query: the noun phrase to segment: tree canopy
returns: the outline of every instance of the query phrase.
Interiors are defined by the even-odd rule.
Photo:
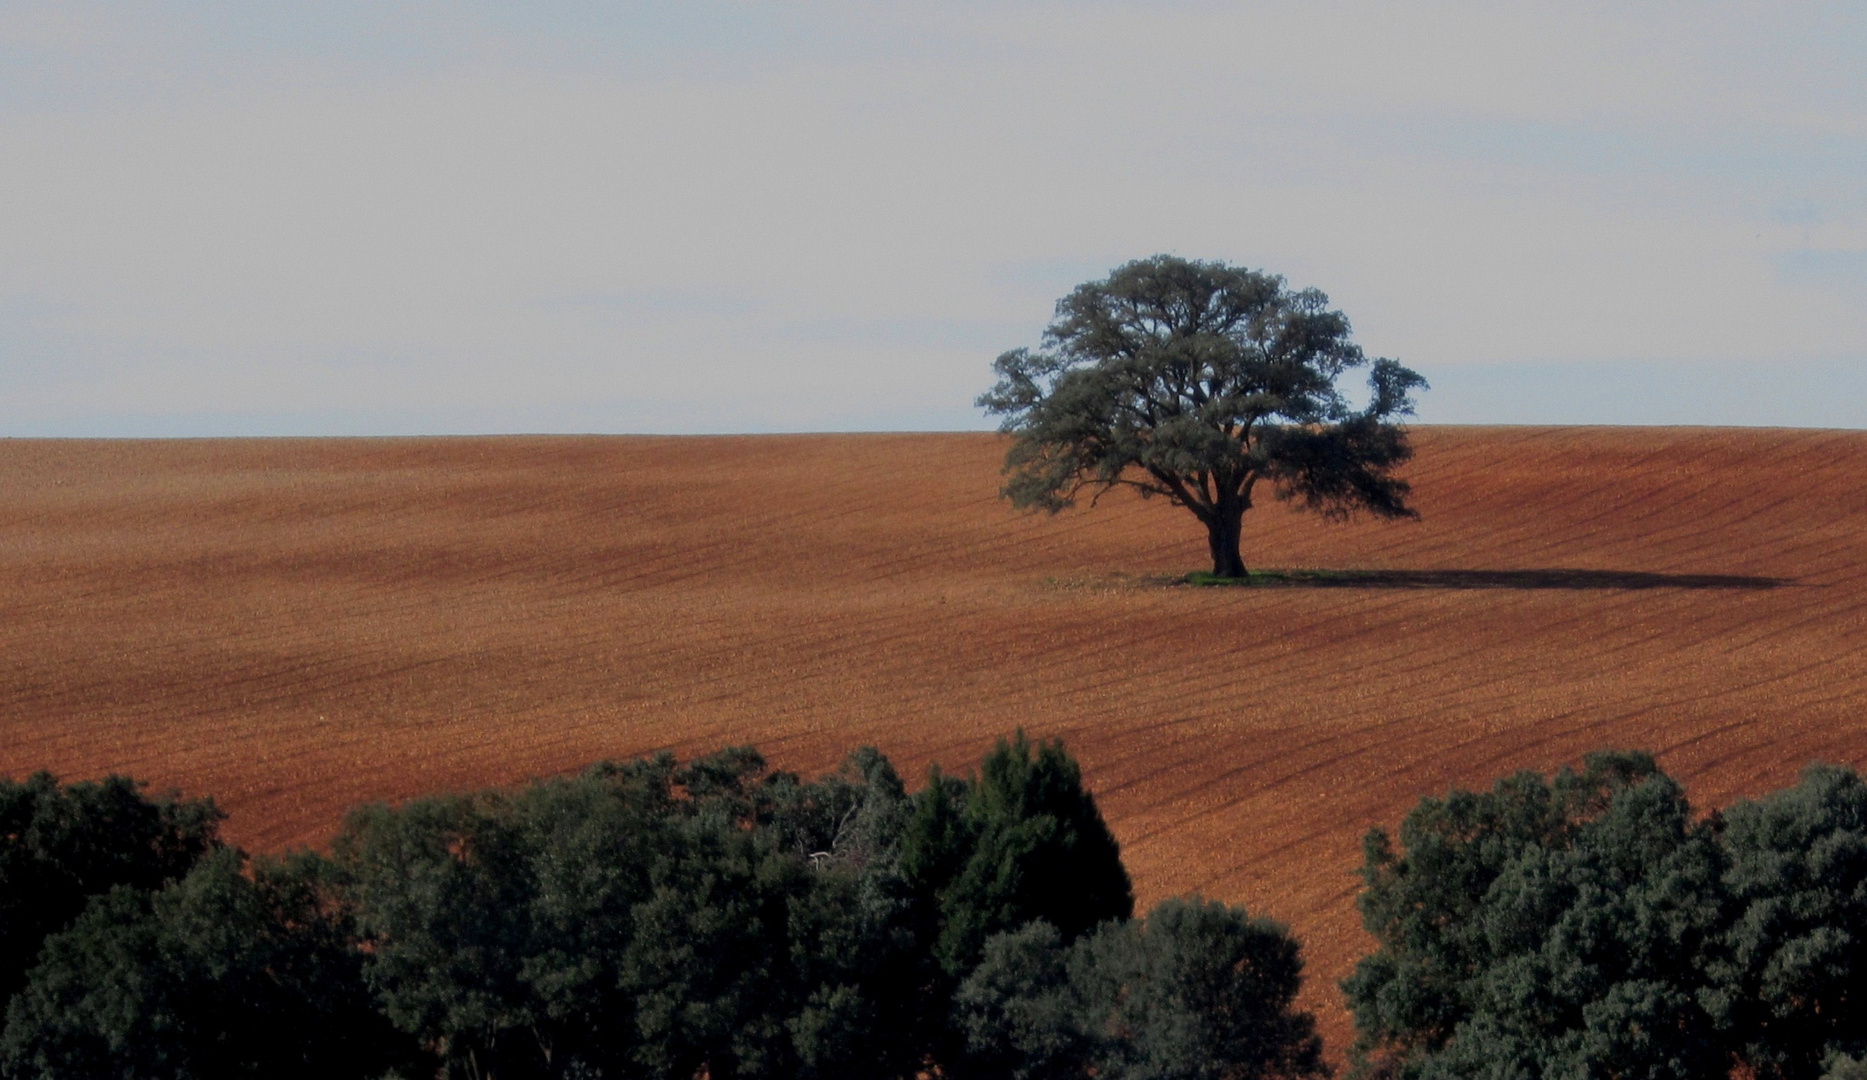
[[[1126,486],[1186,508],[1206,527],[1214,575],[1242,577],[1241,522],[1263,483],[1277,496],[1333,518],[1363,510],[1388,518],[1413,516],[1406,485],[1394,472],[1412,453],[1399,419],[1413,413],[1412,392],[1427,386],[1418,374],[1387,358],[1370,361],[1350,339],[1350,322],[1317,289],[1290,290],[1281,277],[1224,264],[1160,255],[1122,265],[1101,281],[1085,283],[1060,300],[1040,349],[1007,351],[994,362],[999,381],[977,404],[1004,419],[1001,429],[1012,436],[1004,494],[1017,506],[1059,511],[1084,491]],[[1356,409],[1336,386],[1343,373],[1368,365],[1369,401]]]
[[[22,970],[0,1033],[3,1080],[282,1077],[586,1080],[595,1077],[840,1080],[938,1075],[975,1080],[1315,1080],[1327,1074],[1311,1016],[1295,1007],[1302,967],[1297,940],[1242,908],[1196,897],[1168,898],[1137,920],[1127,871],[1077,764],[1058,742],[1037,743],[1005,738],[965,777],[938,773],[911,795],[881,753],[866,748],[815,780],[775,770],[744,746],[682,763],[666,755],[606,764],[520,788],[439,795],[354,812],[328,855],[252,858],[215,841],[212,804],[145,799],[127,779],[63,785],[45,776],[1,787],[0,888]],[[1700,815],[1649,754],[1605,751],[1548,777],[1530,772],[1419,802],[1392,838],[1377,828],[1366,839],[1360,911],[1377,947],[1342,986],[1357,1024],[1357,1071],[1389,1080],[1487,1080],[1585,1075],[1641,1080],[1861,1080],[1867,1063],[1867,784],[1849,768],[1812,765],[1795,786]]]
[[[1722,1017],[1741,1039],[1739,1052],[1757,1077],[1779,1080],[1810,1080],[1836,1055],[1867,1055],[1867,785],[1851,770],[1828,765],[1810,766],[1798,785],[1759,800],[1738,802],[1723,814],[1723,837],[1727,853],[1728,927],[1710,967],[1720,986],[1717,1001]]]
[[[1311,1020],[1292,1006],[1300,970],[1296,944],[1281,928],[1212,902],[1168,902],[1139,924],[1119,853],[1075,762],[1059,743],[1001,740],[975,773],[961,779],[936,773],[911,796],[885,758],[871,748],[852,753],[840,769],[812,780],[769,768],[749,747],[729,749],[681,764],[668,755],[600,765],[522,787],[420,797],[398,806],[363,806],[349,817],[329,857],[307,852],[266,860],[213,844],[207,804],[157,804],[156,828],[129,828],[150,811],[130,783],[59,786],[48,777],[6,790],[17,798],[15,828],[38,838],[72,837],[70,850],[39,853],[67,869],[94,864],[101,824],[125,826],[115,842],[133,866],[146,846],[168,854],[127,879],[119,872],[77,875],[104,890],[78,894],[80,912],[52,930],[31,958],[0,1033],[0,1078],[5,1080],[217,1080],[239,1076],[393,1080],[885,1080],[919,1075],[1240,1079],[1314,1075],[1320,1068]],[[1038,1042],[1005,1033],[1003,1020],[1067,1002],[1026,1024]],[[65,824],[41,835],[21,807],[28,802]],[[28,876],[4,882],[17,911]]]
[[[1039,920],[988,938],[979,962],[958,989],[955,1002],[969,1053],[965,1075],[987,1080],[1034,1080],[1092,1075],[1105,1080],[1303,1080],[1328,1076],[1312,1016],[1293,1007],[1302,969],[1297,943],[1281,925],[1250,917],[1244,909],[1194,897],[1163,900],[1144,919],[1107,921],[1069,945],[1052,924]]]
[[[591,1076],[799,1077],[912,1075],[926,1046],[917,1021],[926,978],[906,932],[892,849],[907,807],[903,786],[879,754],[860,752],[840,771],[811,784],[767,769],[757,753],[738,747],[680,766],[668,755],[592,768],[578,777],[541,782],[519,791],[435,797],[357,812],[338,840],[337,851],[371,958],[366,974],[391,1019],[431,1051],[453,1075],[509,1078]]]
[[[134,781],[122,776],[64,784],[42,771],[22,781],[0,780],[0,1003],[18,992],[47,935],[65,928],[79,916],[89,899],[122,885],[149,891],[183,876],[207,852],[219,846],[218,827],[223,816],[210,800],[185,800],[172,795],[149,799]]]
[[[1423,802],[1401,823],[1399,851],[1380,829],[1367,837],[1361,912],[1379,947],[1343,985],[1359,1033],[1355,1051],[1363,1071],[1401,1078],[1611,1076],[1637,1080],[1721,1080],[1734,1071],[1769,1080],[1817,1080],[1829,1067],[1844,1075],[1867,1048],[1867,827],[1867,787],[1852,771],[1817,765],[1794,787],[1704,817],[1694,816],[1681,789],[1644,754],[1603,752],[1549,780],[1529,772],[1501,780],[1488,792],[1457,791]]]
[[[935,773],[917,800],[903,843],[903,868],[911,887],[936,902],[941,933],[935,948],[949,972],[960,973],[975,963],[987,937],[1041,918],[1060,930],[1066,943],[1107,920],[1129,918],[1133,910],[1132,888],[1116,843],[1091,796],[1082,786],[1080,770],[1058,741],[1033,747],[1020,730],[1011,740],[1001,740],[981,764],[979,776],[962,780]]]
[[[209,853],[188,875],[151,893],[122,885],[92,902],[71,928],[51,938],[25,990],[13,1000],[0,1048],[0,1072],[16,1080],[119,1080],[126,1077],[309,1080],[375,1077],[418,1063],[416,1045],[389,1025],[360,976],[364,963],[348,919],[326,905],[325,863],[311,856],[249,866],[237,851],[224,848]]]

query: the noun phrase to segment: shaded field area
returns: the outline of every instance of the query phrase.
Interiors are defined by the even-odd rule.
[[[1256,570],[1245,577],[1218,578],[1201,572],[1189,575],[1191,585],[1236,587],[1379,588],[1428,588],[1451,589],[1490,588],[1529,589],[1633,589],[1656,588],[1738,589],[1773,588],[1792,583],[1789,579],[1737,575],[1687,574],[1553,568],[1533,570],[1407,570],[1297,569]]]
[[[350,804],[557,773],[599,758],[754,742],[780,766],[814,772],[862,742],[878,745],[915,781],[928,762],[963,769],[1013,726],[1068,740],[1109,818],[1144,902],[1194,889],[1283,918],[1305,938],[1313,976],[1307,996],[1337,1051],[1347,1032],[1332,985],[1366,947],[1353,908],[1361,834],[1429,795],[1521,768],[1547,769],[1601,746],[1650,747],[1703,807],[1787,784],[1809,759],[1867,765],[1867,433],[1717,429],[1419,428],[1411,468],[1421,522],[1329,525],[1268,504],[1246,516],[1246,562],[1282,570],[1282,580],[1247,589],[1166,584],[1204,565],[1205,538],[1190,517],[1161,503],[1118,498],[1052,518],[1017,515],[995,499],[1002,444],[994,435],[915,435],[0,442],[0,772],[92,776],[115,770],[222,802],[231,839],[258,850],[322,841]]]

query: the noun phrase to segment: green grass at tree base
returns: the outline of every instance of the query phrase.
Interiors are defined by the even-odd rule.
[[[1269,568],[1249,571],[1242,577],[1223,577],[1207,571],[1189,572],[1180,579],[1183,584],[1201,587],[1252,587],[1297,585],[1319,582],[1350,582],[1366,579],[1372,580],[1376,572],[1366,571],[1311,568]]]

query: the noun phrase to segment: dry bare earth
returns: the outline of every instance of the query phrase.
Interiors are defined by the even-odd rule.
[[[1258,565],[1352,567],[1397,572],[1354,588],[1194,589],[1145,581],[1201,566],[1204,540],[1183,512],[1123,498],[1055,518],[1017,516],[994,498],[1002,443],[984,435],[0,443],[0,772],[91,776],[114,770],[221,800],[235,841],[261,849],[322,840],[352,803],[563,771],[600,757],[755,742],[782,766],[817,771],[857,744],[877,743],[913,778],[931,761],[963,768],[1013,725],[1064,738],[1085,763],[1145,901],[1194,889],[1287,919],[1306,938],[1313,976],[1307,997],[1338,1049],[1348,1030],[1331,986],[1365,947],[1351,906],[1360,835],[1429,794],[1522,767],[1546,769],[1603,745],[1652,747],[1707,806],[1789,782],[1806,760],[1867,761],[1862,605],[1867,601],[1867,433],[1757,430],[1425,428],[1411,473],[1423,522],[1328,526],[1269,505],[1247,517],[1247,560]]]

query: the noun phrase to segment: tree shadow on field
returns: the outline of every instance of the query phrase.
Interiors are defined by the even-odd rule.
[[[1196,586],[1290,588],[1485,589],[1540,590],[1629,590],[1660,589],[1767,590],[1794,584],[1795,578],[1715,574],[1689,574],[1562,568],[1514,570],[1475,569],[1463,570],[1375,570],[1277,569],[1255,570],[1245,579],[1222,579],[1199,573],[1186,576],[1185,583]]]

